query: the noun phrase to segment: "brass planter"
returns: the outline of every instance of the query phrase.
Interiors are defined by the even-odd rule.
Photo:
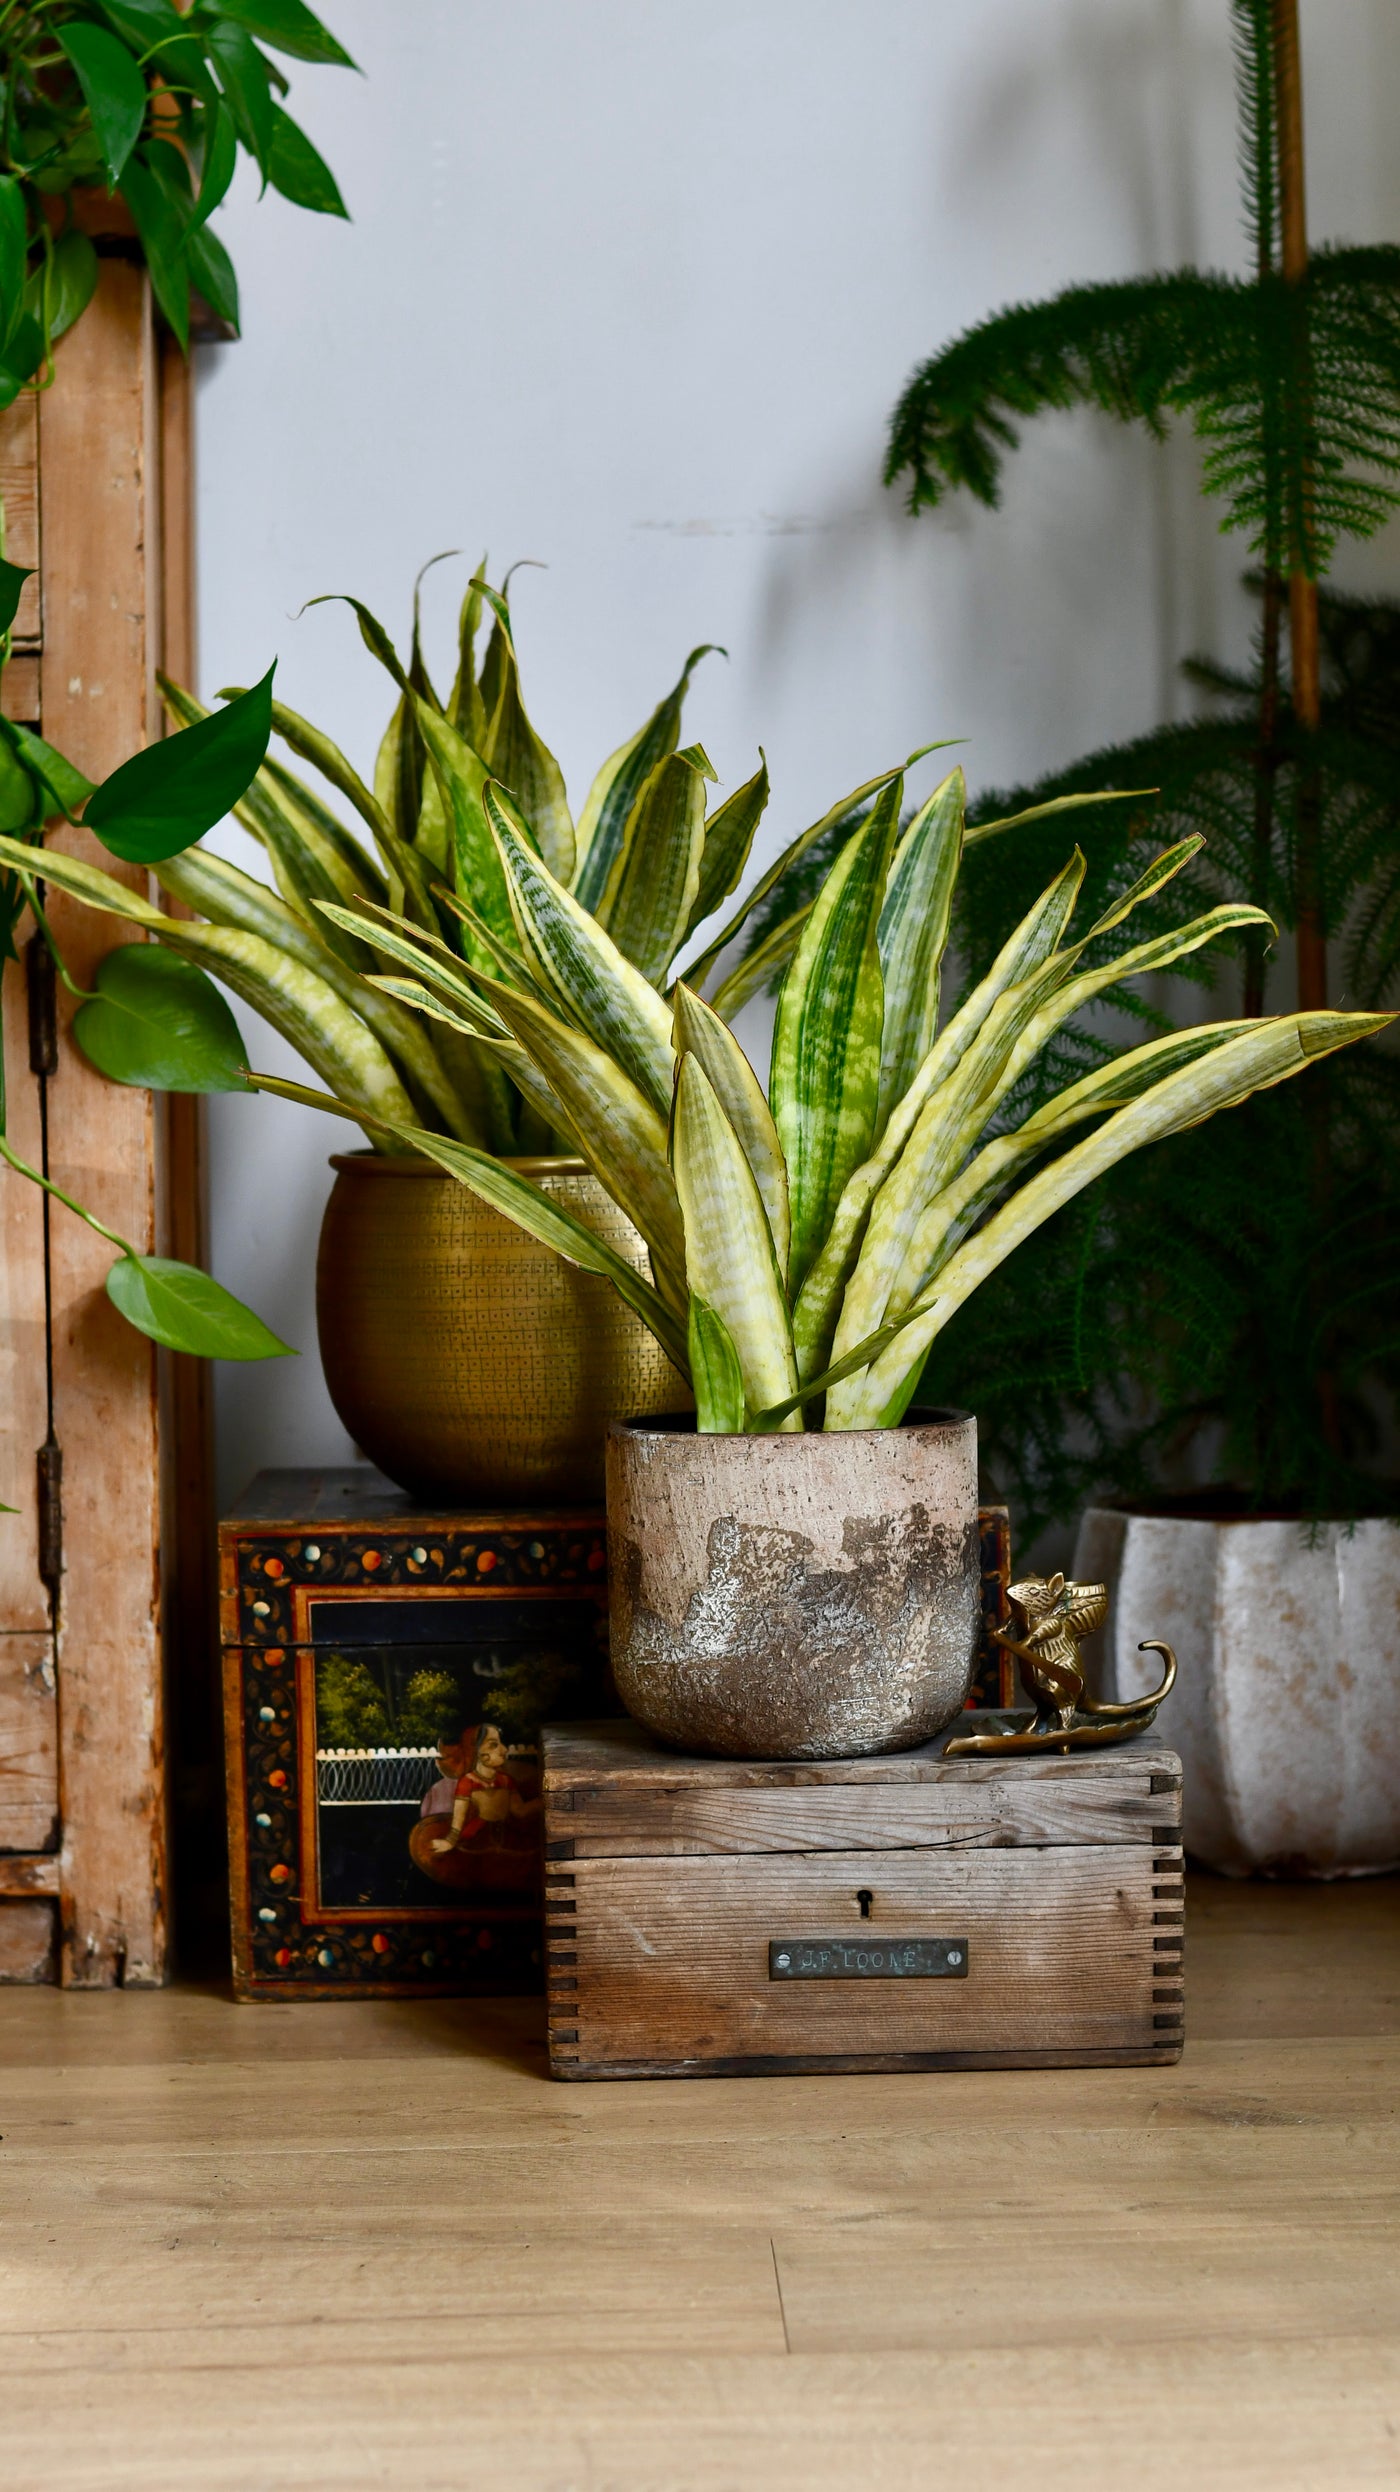
[[[364,1454],[413,1495],[432,1505],[602,1502],[605,1433],[611,1419],[672,1409],[689,1396],[656,1340],[603,1280],[565,1263],[431,1162],[366,1153],[333,1156],[336,1179],[322,1225],[317,1274],[318,1333],[327,1385],[340,1419]],[[555,1158],[511,1161],[640,1268],[646,1260],[642,1238],[580,1160]]]

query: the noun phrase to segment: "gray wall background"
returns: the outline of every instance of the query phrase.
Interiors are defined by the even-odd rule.
[[[699,670],[686,719],[733,787],[765,746],[775,787],[757,863],[837,796],[918,742],[958,735],[973,786],[1016,778],[1181,711],[1177,660],[1197,647],[1240,655],[1249,629],[1240,550],[1198,505],[1190,440],[1158,452],[1095,418],[1054,418],[1033,429],[994,515],[968,503],[913,521],[878,481],[886,421],[909,368],[959,327],[1013,298],[1183,260],[1240,266],[1226,0],[707,0],[325,0],[324,14],[367,73],[297,70],[290,104],[338,173],[354,222],[307,218],[241,179],[220,223],[244,285],[243,340],[202,352],[199,389],[200,690],[251,680],[277,654],[279,693],[334,735],[368,776],[389,692],[345,609],[298,610],[320,590],[353,590],[405,636],[413,574],[430,554],[460,548],[425,584],[430,650],[449,674],[453,617],[471,559],[537,559],[512,598],[529,705],[580,803],[595,765],[641,721],[697,640],[728,647]],[[213,1269],[303,1353],[297,1360],[218,1374],[221,1492],[229,1498],[260,1465],[348,1458],[315,1358],[315,1239],[340,1129],[277,1101],[213,1101]],[[1310,226],[1314,237],[1388,240],[1400,230],[1400,12],[1392,0],[1303,0]],[[1395,533],[1342,566],[1357,586],[1395,580]],[[255,1063],[293,1069],[271,1032],[248,1028]],[[758,1011],[743,1032],[761,1062],[767,1037]]]

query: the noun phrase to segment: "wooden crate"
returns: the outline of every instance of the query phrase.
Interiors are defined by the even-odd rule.
[[[1080,1756],[945,1760],[941,1740],[899,1756],[824,1763],[757,1763],[684,1757],[666,1752],[630,1721],[545,1732],[546,1935],[550,2066],[555,2077],[580,2078],[1167,2063],[1180,2057],[1183,2034],[1183,1876],[1180,1760],[1153,1738]]]
[[[19,1511],[0,1518],[0,1978],[143,1986],[165,1978],[169,1944],[164,1641],[173,1640],[188,1703],[212,1683],[214,1650],[208,1379],[195,1361],[165,1361],[115,1313],[102,1288],[112,1249],[10,1170],[0,1174],[0,1499]],[[3,686],[6,705],[99,779],[160,728],[155,667],[191,673],[190,378],[183,357],[156,329],[148,280],[128,235],[102,232],[95,300],[57,350],[52,386],[0,415],[0,475],[11,558],[38,569],[24,593]],[[156,1103],[99,1077],[67,1039],[74,1000],[55,984],[46,955],[35,945],[4,981],[11,1134],[21,1152],[137,1245],[201,1259],[198,1101]],[[50,916],[79,986],[118,937],[118,929],[53,893]],[[145,874],[116,864],[85,832],[65,829],[55,839],[142,888]]]

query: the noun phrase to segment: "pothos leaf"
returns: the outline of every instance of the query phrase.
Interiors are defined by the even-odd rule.
[[[145,77],[118,36],[85,20],[58,25],[53,30],[77,77],[97,135],[110,187],[118,185],[144,122],[149,98]]]
[[[138,942],[119,945],[101,961],[95,976],[96,998],[83,1004],[73,1022],[73,1035],[83,1053],[105,1076],[127,1085],[181,1093],[233,1092],[247,1088],[245,1050],[234,1015],[210,978],[192,962],[152,945]]]
[[[225,708],[131,757],[97,788],[87,804],[84,820],[111,852],[129,862],[157,863],[188,848],[232,810],[254,778],[265,757],[272,721],[271,690],[276,661],[261,681]]]
[[[155,297],[182,349],[189,345],[189,267],[181,219],[139,150],[133,153],[123,173],[122,194],[135,219]]]
[[[291,202],[307,210],[345,218],[349,215],[334,175],[303,130],[280,106],[275,106],[268,176],[273,187]]]
[[[269,175],[274,133],[274,103],[267,66],[247,32],[242,27],[218,18],[209,20],[204,27],[205,40],[240,140],[257,162],[266,182]]]
[[[302,0],[208,0],[211,12],[232,21],[285,55],[311,62],[355,68],[352,58]]]
[[[119,1257],[107,1274],[106,1291],[113,1303],[135,1328],[165,1347],[202,1357],[249,1361],[296,1354],[257,1315],[210,1276],[192,1266],[168,1258],[127,1253]]]
[[[7,633],[12,627],[26,580],[33,575],[32,568],[16,565],[0,557],[0,634]]]

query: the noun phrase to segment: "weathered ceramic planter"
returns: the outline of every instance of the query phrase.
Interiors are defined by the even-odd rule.
[[[622,1701],[651,1731],[675,1746],[703,1754],[775,1758],[841,1757],[900,1750],[931,1738],[961,1709],[969,1683],[980,1604],[975,1422],[959,1414],[924,1412],[893,1430],[750,1436],[698,1435],[690,1419],[612,1426],[607,1451],[613,1669]]]
[[[391,1478],[428,1504],[576,1503],[602,1499],[604,1430],[614,1416],[676,1407],[686,1388],[654,1337],[605,1281],[567,1264],[432,1163],[365,1153],[334,1157],[337,1176],[323,1222],[317,1272],[318,1334],[328,1388],[338,1414],[357,1445]],[[539,1159],[510,1162],[641,1268],[647,1255],[642,1238],[580,1160]]]
[[[1184,1843],[1203,1863],[1234,1876],[1258,1871],[1331,1877],[1400,1864],[1400,1528],[1381,1520],[1315,1525],[1283,1520],[1206,1520],[1089,1509],[1081,1525],[1073,1570],[1079,1579],[1105,1581],[1112,1597],[1102,1659],[1104,1694],[1122,1699],[1148,1687],[1158,1659],[1135,1651],[1141,1637],[1164,1637],[1178,1653],[1178,1684],[1158,1715],[1158,1729],[1184,1761]]]

